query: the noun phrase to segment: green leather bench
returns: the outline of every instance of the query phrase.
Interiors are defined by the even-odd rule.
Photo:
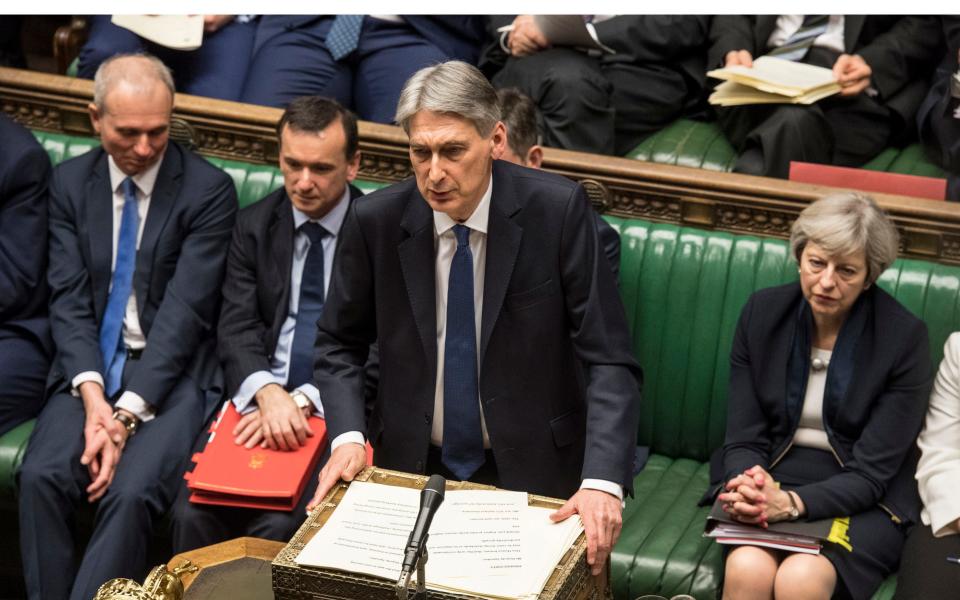
[[[737,155],[735,149],[726,139],[717,123],[679,119],[647,138],[629,153],[626,157],[651,162],[699,168],[724,172],[732,171]],[[862,167],[869,170],[934,177],[944,177],[944,170],[927,160],[920,144],[912,144],[902,149],[887,148]]]
[[[636,220],[607,219],[620,232],[622,243],[620,284],[636,351],[645,376],[638,442],[651,448],[651,459],[635,480],[635,496],[626,503],[623,532],[612,554],[612,585],[615,599],[630,600],[648,592],[662,595],[691,594],[699,600],[718,598],[722,570],[720,546],[701,535],[708,507],[698,508],[695,504],[708,487],[710,452],[723,443],[730,351],[735,325],[744,302],[754,290],[794,280],[798,276],[785,240],[738,235]],[[960,268],[923,261],[898,259],[878,283],[928,324],[932,358],[938,365],[947,335],[960,327]],[[875,598],[890,598],[895,585],[891,578]]]

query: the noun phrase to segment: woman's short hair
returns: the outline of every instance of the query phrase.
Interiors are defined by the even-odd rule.
[[[792,226],[790,240],[791,250],[798,263],[807,242],[813,242],[831,256],[845,256],[863,250],[868,270],[866,282],[872,284],[896,259],[899,247],[899,235],[895,227],[884,212],[870,196],[855,191],[830,195],[812,203],[802,211]]]
[[[477,68],[462,61],[450,61],[423,68],[410,77],[405,84],[398,101],[395,120],[409,135],[409,123],[416,113],[423,110],[441,113],[452,113],[472,122],[481,136],[487,136],[501,118],[498,97],[493,87]]]

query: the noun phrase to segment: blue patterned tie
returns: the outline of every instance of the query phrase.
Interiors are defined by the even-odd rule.
[[[338,61],[357,49],[364,15],[337,15],[326,37],[325,44],[334,59]]]
[[[804,58],[816,39],[827,31],[829,20],[829,15],[805,15],[801,27],[780,46],[770,51],[767,55],[787,60],[798,61]]]
[[[442,463],[461,480],[468,480],[485,461],[479,405],[478,385],[473,260],[469,242],[470,228],[457,224],[453,229],[457,242],[457,249],[451,264],[448,285],[444,366],[444,385]]]
[[[137,251],[136,246],[139,222],[135,183],[128,177],[121,182],[125,198],[117,244],[117,253],[108,300],[101,324],[99,344],[105,370],[105,392],[108,397],[113,396],[120,388],[123,369],[126,357],[122,336],[122,325],[131,292]]]
[[[302,274],[297,315],[291,350],[290,366],[287,381],[287,388],[291,390],[313,379],[313,351],[317,330],[317,322],[320,317],[324,301],[324,252],[321,240],[329,233],[317,223],[309,222],[302,224],[299,230],[310,239],[310,246],[307,253]]]

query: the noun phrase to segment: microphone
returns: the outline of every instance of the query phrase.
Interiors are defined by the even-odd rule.
[[[410,574],[416,568],[419,557],[426,545],[430,525],[434,516],[444,499],[445,485],[445,480],[442,476],[434,474],[429,479],[421,493],[420,508],[413,528],[407,542],[402,567],[401,581],[409,581]]]

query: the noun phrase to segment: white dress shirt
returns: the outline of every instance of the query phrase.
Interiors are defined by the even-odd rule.
[[[159,161],[137,175],[131,176],[136,188],[138,216],[137,248],[138,251],[149,208],[151,198],[163,157]],[[111,156],[108,156],[108,166],[113,202],[113,210],[111,280],[117,257],[117,247],[125,198],[121,184],[127,177],[116,164]],[[127,304],[122,329],[123,340],[127,348],[137,350],[145,348],[146,340],[140,325],[135,292],[132,288]],[[122,408],[131,412],[144,422],[151,420],[154,416],[155,409],[136,393],[125,390],[115,404],[115,408]],[[75,375],[72,380],[73,393],[77,396],[80,384],[91,380],[104,387],[103,374],[93,371],[86,371]],[[110,365],[104,365],[105,370]]]
[[[830,15],[826,31],[814,40],[813,46],[827,48],[841,53],[845,51],[843,30],[844,26],[844,15]],[[779,15],[774,29],[767,41],[767,48],[775,48],[780,46],[800,29],[805,15]]]
[[[300,291],[305,262],[311,243],[309,237],[299,229],[307,221],[318,223],[329,233],[321,241],[324,253],[324,290],[325,296],[330,284],[338,236],[349,206],[350,190],[347,186],[338,202],[325,216],[315,221],[291,205],[295,227],[293,260],[291,266],[291,285],[287,316],[282,325],[275,350],[270,361],[270,371],[257,371],[247,376],[232,399],[238,412],[244,414],[254,410],[258,407],[253,403],[254,396],[263,386],[274,383],[286,388],[289,371],[291,350],[298,312]],[[314,414],[323,417],[323,409],[318,390],[312,382],[307,382],[295,388],[307,396],[315,406]]]
[[[436,252],[435,265],[437,336],[437,370],[434,411],[431,434],[431,444],[442,447],[443,423],[443,381],[447,296],[450,268],[458,244],[452,228],[458,223],[445,213],[434,211],[434,240]],[[487,232],[493,184],[491,175],[486,190],[473,213],[463,224],[470,229],[469,243],[473,257],[475,322],[476,329],[477,361],[479,356],[485,269]],[[619,483],[596,479],[584,479],[580,488],[598,489],[623,499],[623,489]],[[364,443],[361,432],[345,432],[331,442],[331,451],[344,443]],[[484,448],[491,448],[481,405],[480,413]],[[478,395],[477,402],[481,403]]]

